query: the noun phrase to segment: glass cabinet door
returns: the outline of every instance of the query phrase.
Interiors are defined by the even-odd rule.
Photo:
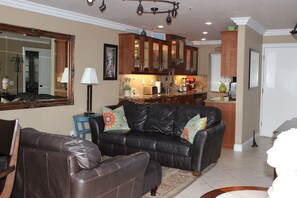
[[[162,47],[162,70],[168,70],[168,65],[169,67],[168,60],[168,46],[167,44],[163,44]]]
[[[192,60],[191,53],[191,49],[186,49],[186,71],[190,71],[191,69],[191,58]]]
[[[178,57],[181,63],[185,62],[184,61],[184,42],[181,40],[179,40],[179,57]]]
[[[175,63],[177,58],[177,44],[176,40],[172,40],[171,45],[171,61]]]
[[[160,56],[159,58],[160,54],[160,44],[155,42],[153,44],[153,63],[152,68],[155,69],[160,69]]]
[[[195,50],[193,52],[193,62],[191,72],[196,72],[197,71],[198,63],[198,52],[199,51]]]
[[[148,69],[149,67],[149,51],[150,45],[148,40],[145,40],[144,43],[144,60],[143,69]]]
[[[139,68],[140,66],[140,41],[139,39],[135,39],[134,44],[134,66],[135,68]]]

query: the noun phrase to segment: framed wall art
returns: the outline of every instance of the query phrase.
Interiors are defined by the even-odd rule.
[[[117,61],[118,47],[117,45],[105,44],[104,45],[104,53],[103,74],[103,80],[117,80]]]
[[[247,88],[254,88],[258,87],[259,77],[259,52],[255,50],[251,49],[250,48],[249,59],[249,87]]]

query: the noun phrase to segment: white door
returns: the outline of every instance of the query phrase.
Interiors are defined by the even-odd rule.
[[[264,45],[263,48],[264,59],[263,60],[262,93],[261,102],[261,118],[260,135],[263,136],[271,137],[274,130],[278,128],[283,122],[294,117],[297,117],[297,44],[271,44],[269,45]]]

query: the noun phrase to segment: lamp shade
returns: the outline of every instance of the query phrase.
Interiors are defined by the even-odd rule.
[[[80,83],[85,84],[91,84],[89,85],[95,84],[99,84],[96,72],[96,69],[94,68],[85,68],[83,75],[81,79]]]
[[[64,69],[64,71],[60,82],[63,83],[68,83],[68,79],[69,71],[67,67]]]

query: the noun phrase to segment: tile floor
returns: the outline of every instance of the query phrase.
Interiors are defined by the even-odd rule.
[[[251,147],[247,149],[242,152],[236,152],[231,149],[223,149],[221,156],[217,164],[208,168],[203,174],[203,175],[187,188],[180,193],[174,198],[197,198],[209,191],[219,188],[233,186],[255,186],[268,187],[272,184],[273,180],[273,168],[268,165],[266,161],[267,157],[266,151],[272,146],[271,138],[265,137],[257,137],[257,141],[258,147]]]

